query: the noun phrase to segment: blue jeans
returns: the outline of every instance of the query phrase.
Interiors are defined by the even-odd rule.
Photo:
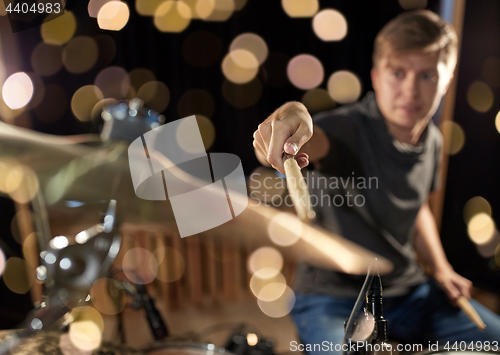
[[[384,317],[388,323],[389,339],[408,344],[422,344],[424,349],[430,345],[439,342],[439,346],[444,346],[447,342],[464,341],[468,344],[472,341],[497,341],[500,349],[500,317],[472,299],[471,303],[486,324],[486,330],[480,331],[467,317],[461,310],[450,305],[444,293],[432,280],[417,286],[410,294],[403,296],[383,299]],[[338,344],[342,344],[344,333],[344,321],[349,317],[356,299],[313,294],[297,294],[295,305],[291,313],[299,332],[302,344],[309,344],[310,354],[340,354],[330,345],[326,347],[320,347],[323,342]]]

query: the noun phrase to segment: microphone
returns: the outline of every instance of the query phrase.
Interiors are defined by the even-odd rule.
[[[372,334],[372,341],[380,341],[385,342],[388,340],[387,331],[387,321],[383,317],[383,305],[382,300],[383,292],[381,279],[380,275],[376,275],[372,280],[370,287],[367,292],[366,295],[367,310],[372,314],[374,318],[375,324],[374,330]]]
[[[134,287],[136,287],[137,293],[140,298],[142,305],[145,310],[147,320],[151,330],[153,334],[154,339],[158,341],[168,337],[169,333],[168,329],[161,315],[158,310],[155,306],[153,298],[147,293],[146,288],[142,285],[138,284]]]

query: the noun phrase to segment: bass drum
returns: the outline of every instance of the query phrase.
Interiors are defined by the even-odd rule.
[[[75,347],[71,342],[68,333],[60,332],[47,332],[41,331],[28,338],[22,339],[19,345],[13,349],[9,354],[14,355],[145,355],[144,352],[130,348],[126,346],[103,342],[99,348],[92,350],[82,350]],[[2,340],[15,333],[15,330],[9,330],[5,331],[0,331],[0,349]]]
[[[182,343],[157,343],[147,348],[144,352],[148,355],[234,355],[233,353],[228,351],[223,348],[217,347],[212,344],[183,343]]]

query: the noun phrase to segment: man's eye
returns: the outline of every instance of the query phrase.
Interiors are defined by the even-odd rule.
[[[424,73],[422,76],[423,79],[426,80],[432,80],[434,79],[434,75],[428,73]]]
[[[403,75],[401,71],[394,71],[393,74],[396,78],[399,78],[403,76],[401,75]]]

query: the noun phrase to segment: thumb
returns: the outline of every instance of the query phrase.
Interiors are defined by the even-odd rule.
[[[310,139],[312,135],[307,128],[301,125],[294,134],[285,140],[283,149],[285,153],[292,155],[296,155],[303,145]]]
[[[285,153],[292,155],[296,155],[299,149],[296,143],[286,141],[284,145],[284,149]]]

